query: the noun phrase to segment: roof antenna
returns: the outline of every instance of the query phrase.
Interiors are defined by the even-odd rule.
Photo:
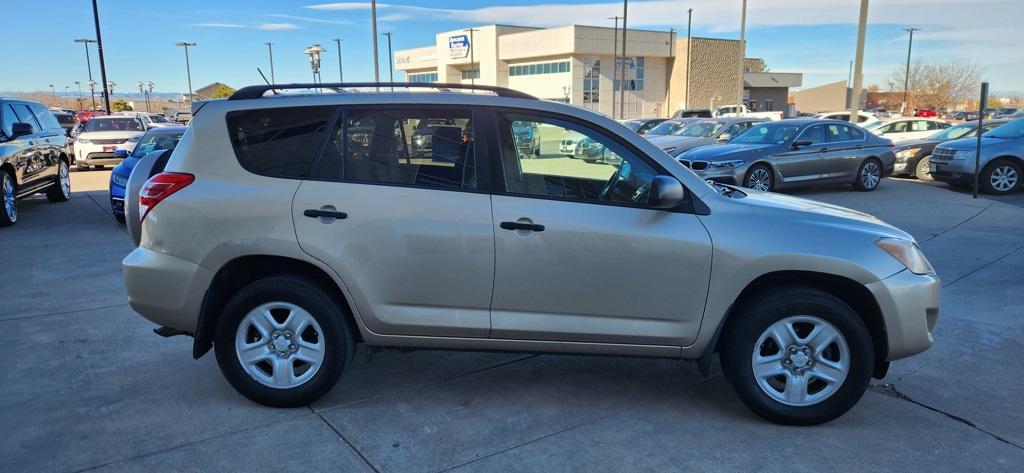
[[[260,75],[266,83],[267,85],[272,86],[272,85],[266,77],[259,67],[257,67],[257,70]],[[276,95],[277,94],[276,90],[272,89],[269,90]]]

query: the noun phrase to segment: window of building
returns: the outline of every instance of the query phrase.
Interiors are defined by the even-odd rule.
[[[600,68],[601,66],[600,59],[592,57],[585,57],[584,62],[583,95],[583,101],[584,105],[597,104],[600,102]]]
[[[408,74],[408,81],[414,83],[433,83],[438,81],[438,75],[435,71],[431,73],[424,73]]]
[[[657,173],[650,164],[598,131],[573,123],[551,118],[516,114],[502,114],[499,123],[499,136],[506,191],[513,194],[565,199],[586,202],[603,202],[645,206],[649,203],[647,191],[653,178]],[[566,142],[575,144],[572,150],[573,157],[562,156],[562,148]],[[545,140],[536,142],[528,137],[532,134],[543,136]],[[535,152],[533,146],[540,146]]]
[[[517,65],[509,66],[509,76],[515,76],[559,73],[570,72],[570,61],[558,61],[545,63]]]
[[[759,110],[759,105],[758,101],[754,100],[750,100],[748,106],[749,111],[754,112],[760,111]]]
[[[477,189],[477,184],[471,111],[441,111],[426,109],[403,110],[347,110],[333,132],[315,172],[316,177],[325,179],[455,189]]]
[[[628,57],[625,61],[626,90],[644,90],[645,65],[645,61],[644,57]],[[619,90],[622,70],[622,61],[616,59],[616,69],[614,77],[614,90]]]
[[[765,111],[774,111],[774,100],[770,99],[766,99],[765,102]]]
[[[464,70],[460,73],[463,80],[480,79],[480,69],[475,69],[473,70]]]
[[[257,174],[286,177],[305,177],[315,157],[323,134],[334,108],[329,106],[311,107],[268,108],[256,110],[228,112],[226,119],[229,134],[236,157],[244,169]],[[89,120],[91,124],[96,120]]]

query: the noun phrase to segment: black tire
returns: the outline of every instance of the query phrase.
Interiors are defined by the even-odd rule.
[[[238,392],[252,401],[269,406],[282,407],[305,406],[322,397],[334,386],[353,356],[355,346],[345,310],[341,308],[330,294],[313,281],[299,276],[283,275],[264,278],[249,284],[234,294],[225,306],[218,321],[214,340],[216,357],[223,375]],[[324,358],[316,373],[304,383],[288,389],[277,389],[261,383],[247,373],[236,355],[235,342],[236,331],[247,313],[262,304],[275,301],[286,302],[300,307],[310,314],[320,327],[324,341]]]
[[[96,165],[91,167],[95,170],[101,170],[105,169],[105,166],[101,165]]]
[[[67,163],[61,160],[58,166],[58,173],[56,182],[47,190],[46,195],[47,199],[51,202],[67,202],[70,198],[70,176]],[[62,174],[64,178],[69,179],[68,184],[67,193],[62,184]]]
[[[998,195],[1004,195],[1012,193],[1021,186],[1021,183],[1024,178],[1021,167],[1018,163],[1007,159],[995,159],[983,168],[979,178],[979,186],[983,193]],[[1007,175],[1012,177],[1014,180],[1008,188],[997,187],[993,181],[994,175],[997,171],[1003,173],[1012,173]]]
[[[15,198],[12,203],[13,209],[13,214],[7,210],[7,197],[8,187],[9,185],[12,193],[16,192],[16,188],[14,178],[11,174],[3,170],[0,170],[0,227],[10,226],[16,223],[18,214],[17,209],[17,199]]]
[[[858,169],[852,186],[858,191],[867,192],[873,191],[878,188],[884,175],[884,173],[881,162],[875,158],[868,158],[863,161]],[[869,174],[874,178],[868,178],[867,174]]]
[[[774,423],[790,425],[815,425],[830,421],[846,413],[862,396],[869,384],[875,357],[871,336],[863,321],[852,308],[833,296],[820,290],[801,286],[783,286],[756,293],[745,300],[730,317],[719,348],[724,374],[744,404],[756,414]],[[805,406],[796,406],[785,404],[771,397],[758,383],[753,373],[753,354],[761,335],[774,323],[792,316],[812,316],[828,322],[843,336],[849,349],[849,369],[845,378],[834,393],[817,403]]]
[[[767,191],[773,191],[775,183],[774,174],[772,170],[769,166],[762,164],[754,164],[748,171],[744,179],[743,186],[751,189]],[[765,183],[766,178],[766,184],[760,184]]]
[[[76,163],[76,167],[78,172],[84,172],[90,170],[90,166],[86,164],[80,164]]]
[[[915,165],[914,172],[914,177],[921,181],[928,182],[935,180],[930,176],[930,154],[929,156],[925,156],[919,159]]]

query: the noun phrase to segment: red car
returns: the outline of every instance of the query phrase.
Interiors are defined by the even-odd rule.
[[[937,115],[936,111],[932,108],[919,108],[915,114],[916,117],[936,117]]]
[[[97,115],[103,115],[103,112],[98,111],[86,110],[80,110],[75,113],[75,117],[78,122],[87,122],[92,116]]]

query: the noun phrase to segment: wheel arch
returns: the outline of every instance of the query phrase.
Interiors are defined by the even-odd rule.
[[[769,160],[760,159],[751,163],[743,175],[744,182],[739,184],[741,185],[745,184],[747,178],[752,170],[759,165],[763,166],[767,168],[771,174],[774,181],[777,185],[779,179],[778,172],[776,168]]]
[[[718,352],[722,333],[728,331],[729,324],[736,309],[746,300],[764,291],[783,286],[801,285],[821,290],[839,299],[851,307],[863,320],[871,335],[875,356],[875,365],[873,371],[873,376],[880,379],[886,375],[889,364],[886,360],[888,356],[888,340],[885,323],[880,307],[872,294],[864,285],[846,277],[833,274],[799,270],[787,270],[768,273],[760,276],[749,283],[740,293],[718,325],[711,341],[698,361],[701,371],[707,374],[711,355]]]
[[[14,166],[9,162],[3,162],[0,166],[0,170],[8,173],[11,177],[14,185],[17,190],[18,184],[18,178],[16,170]]]
[[[266,277],[280,275],[293,275],[309,279],[329,293],[338,305],[345,309],[346,321],[349,325],[357,342],[362,342],[362,336],[354,317],[353,306],[338,285],[325,270],[309,262],[294,258],[272,255],[248,255],[233,259],[222,266],[214,276],[201,304],[194,337],[193,356],[196,360],[212,349],[216,323],[223,308],[232,295],[247,284]]]
[[[1019,166],[1024,170],[1024,157],[1017,156],[1009,154],[1003,154],[1005,155],[1000,155],[993,158],[986,163],[986,167],[998,161],[1004,160],[1013,162]]]

